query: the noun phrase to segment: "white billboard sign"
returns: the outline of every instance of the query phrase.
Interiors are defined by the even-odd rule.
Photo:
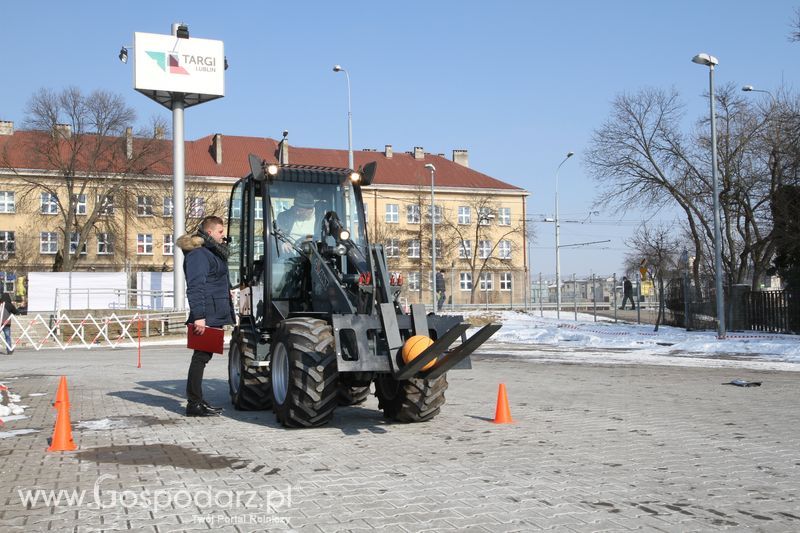
[[[165,100],[167,95],[178,93],[185,95],[188,106],[224,96],[224,70],[225,59],[223,41],[193,38],[179,38],[173,35],[166,35],[135,32],[134,37],[134,88],[170,108]]]

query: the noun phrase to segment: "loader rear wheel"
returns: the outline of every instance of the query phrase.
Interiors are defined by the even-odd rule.
[[[253,367],[254,358],[249,354],[254,354],[256,349],[256,340],[250,336],[244,335],[240,329],[236,328],[233,333],[230,344],[228,361],[229,381],[229,386],[231,401],[236,410],[266,410],[272,406],[272,390],[269,378],[269,374],[265,367]],[[247,343],[247,350],[245,351],[245,343]]]
[[[271,374],[274,411],[279,422],[286,427],[315,427],[322,426],[330,420],[337,405],[338,375],[333,335],[330,325],[322,320],[306,318],[294,318],[283,321],[275,332],[271,349]]]
[[[448,386],[446,374],[434,379],[412,378],[407,380],[399,381],[387,374],[380,374],[375,381],[375,394],[378,398],[380,408],[384,413],[385,417],[404,423],[423,422],[430,420],[436,416],[445,402],[445,392]]]
[[[338,387],[338,404],[341,406],[352,406],[364,403],[370,394],[370,385],[362,386],[350,386],[340,383]]]

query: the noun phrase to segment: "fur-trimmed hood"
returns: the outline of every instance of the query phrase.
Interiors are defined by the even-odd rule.
[[[204,244],[204,239],[200,236],[196,234],[185,234],[178,238],[176,245],[185,253],[187,253],[198,248],[202,247]]]

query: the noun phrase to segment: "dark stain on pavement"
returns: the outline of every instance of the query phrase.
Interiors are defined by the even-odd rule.
[[[79,460],[114,464],[137,465],[170,466],[178,468],[208,470],[231,469],[240,468],[248,463],[238,458],[204,453],[194,449],[171,444],[149,444],[147,445],[120,445],[93,448],[74,454]]]

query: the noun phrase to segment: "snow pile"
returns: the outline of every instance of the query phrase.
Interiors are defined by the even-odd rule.
[[[9,389],[4,385],[0,385],[0,421],[4,422],[12,420],[16,420],[22,418],[27,418],[21,416],[24,412],[24,408],[16,403],[20,401],[20,396],[15,394],[10,393]]]
[[[81,421],[77,424],[76,428],[87,430],[98,430],[120,429],[130,427],[132,427],[124,420],[104,418],[105,419]]]

